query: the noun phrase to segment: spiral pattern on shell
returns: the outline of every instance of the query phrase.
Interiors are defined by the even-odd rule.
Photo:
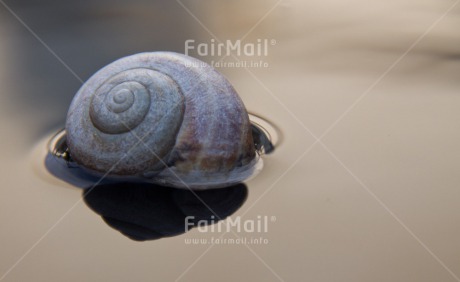
[[[188,56],[169,52],[155,52],[133,55],[117,60],[94,74],[82,87],[74,98],[69,110],[66,123],[67,139],[72,158],[78,163],[91,170],[112,175],[157,175],[168,166],[174,167],[175,171],[180,177],[185,179],[192,174],[201,176],[223,174],[248,164],[254,159],[255,153],[248,116],[243,103],[229,82],[210,66]]]

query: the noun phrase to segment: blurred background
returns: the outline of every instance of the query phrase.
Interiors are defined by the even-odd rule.
[[[459,1],[445,0],[335,1],[301,0],[263,1],[151,1],[143,0],[121,1],[52,1],[0,0],[0,143],[2,187],[0,191],[1,246],[0,271],[1,281],[151,281],[460,281],[460,160],[460,16]],[[250,111],[270,121],[282,131],[283,141],[274,154],[265,158],[265,168],[259,176],[248,182],[248,200],[234,216],[254,218],[258,215],[277,216],[266,236],[270,243],[250,250],[243,246],[187,246],[183,238],[212,237],[217,234],[200,234],[193,231],[177,237],[144,243],[132,242],[107,226],[79,200],[81,191],[51,177],[42,168],[46,139],[63,126],[69,103],[84,81],[105,65],[123,56],[148,51],[172,51],[184,53],[186,40],[208,43],[212,40],[241,40],[248,43],[269,39],[268,56],[225,57],[191,55],[207,62],[263,61],[268,67],[217,67],[234,86]],[[315,137],[325,137],[318,143]]]

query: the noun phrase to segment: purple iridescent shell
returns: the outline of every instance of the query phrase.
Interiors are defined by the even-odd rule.
[[[226,79],[212,67],[196,59],[180,54],[168,52],[154,52],[133,55],[117,60],[97,72],[83,85],[74,98],[69,109],[66,123],[67,141],[71,157],[80,165],[90,170],[105,175],[144,177],[158,183],[180,187],[199,188],[227,186],[244,179],[251,175],[256,162],[256,154],[253,142],[248,114],[243,103],[234,89]]]

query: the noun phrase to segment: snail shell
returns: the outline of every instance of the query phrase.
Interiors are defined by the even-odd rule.
[[[243,103],[234,89],[226,79],[212,67],[194,58],[171,52],[154,52],[137,54],[120,59],[108,65],[97,72],[82,86],[71,103],[66,122],[67,143],[72,159],[85,168],[98,173],[113,176],[131,176],[148,178],[157,183],[179,187],[203,188],[227,186],[243,180],[252,174],[257,161],[248,114]]]

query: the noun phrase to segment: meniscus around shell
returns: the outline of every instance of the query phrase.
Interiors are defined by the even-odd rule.
[[[83,85],[74,98],[69,109],[66,122],[67,143],[71,157],[78,164],[88,170],[103,175],[122,177],[139,177],[157,183],[176,187],[202,189],[228,186],[241,181],[251,176],[260,164],[255,149],[248,114],[242,101],[229,82],[213,68],[196,59],[180,54],[169,52],[153,52],[133,55],[117,60],[98,71]]]

